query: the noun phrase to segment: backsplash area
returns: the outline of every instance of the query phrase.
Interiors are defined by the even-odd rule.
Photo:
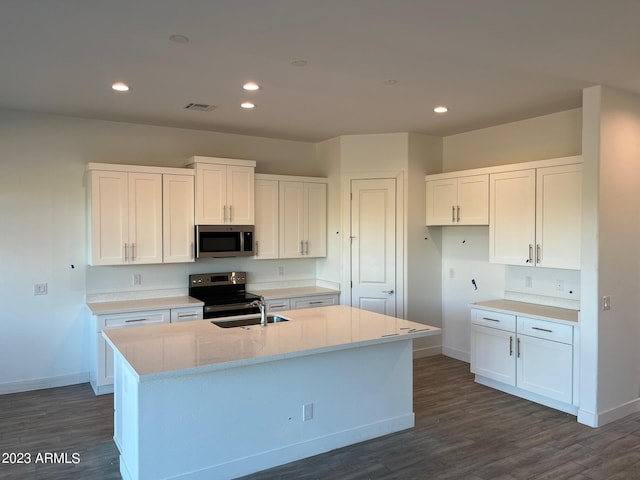
[[[511,266],[507,266],[505,270],[505,298],[518,301],[523,301],[573,309],[580,309],[580,271],[544,268]]]

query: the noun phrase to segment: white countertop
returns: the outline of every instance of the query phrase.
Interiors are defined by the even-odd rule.
[[[304,287],[295,287],[271,289],[249,289],[249,292],[262,296],[267,300],[286,298],[302,297],[306,296],[321,295],[340,294],[339,290],[315,286],[308,286]]]
[[[291,321],[262,326],[258,325],[247,327],[221,328],[206,320],[106,330],[102,333],[108,343],[122,354],[140,380],[231,368],[331,351],[441,334],[440,328],[417,323],[341,305],[279,312],[277,313]]]
[[[204,302],[185,295],[186,296],[163,297],[140,299],[113,301],[97,302],[87,303],[88,307],[94,315],[99,315],[150,310],[168,309],[175,308],[204,306]]]
[[[529,317],[569,324],[574,326],[579,323],[579,311],[563,308],[543,305],[509,300],[498,299],[498,300],[487,301],[474,303],[469,305],[472,308],[478,308],[505,313],[516,314],[521,314]]]

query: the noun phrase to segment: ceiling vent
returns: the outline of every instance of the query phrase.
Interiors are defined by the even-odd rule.
[[[212,111],[218,107],[215,105],[211,105],[200,103],[188,103],[183,109],[199,111],[208,112]]]

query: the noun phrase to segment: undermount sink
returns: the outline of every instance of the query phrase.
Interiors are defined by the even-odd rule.
[[[240,327],[245,326],[258,325],[262,322],[260,316],[255,317],[245,318],[242,319],[228,320],[221,319],[217,320],[212,320],[211,323],[219,327],[226,328]],[[267,315],[267,323],[277,323],[289,321],[289,319],[278,315]]]

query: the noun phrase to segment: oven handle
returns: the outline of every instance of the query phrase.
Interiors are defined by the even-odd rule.
[[[245,309],[252,308],[252,302],[248,302],[246,303],[233,304],[221,305],[215,305],[205,306],[204,309],[205,312],[212,312],[225,311],[241,309]]]

